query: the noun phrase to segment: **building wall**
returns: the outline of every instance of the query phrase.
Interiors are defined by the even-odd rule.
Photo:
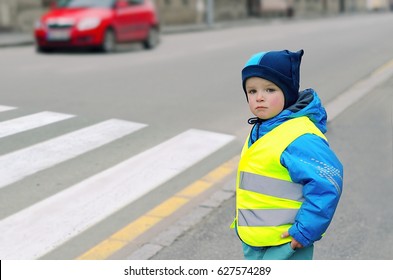
[[[162,24],[172,25],[175,24],[187,24],[202,23],[206,22],[207,14],[207,0],[156,0],[155,3],[158,8]],[[244,18],[248,16],[247,7],[247,0],[214,0],[214,20],[218,21],[238,19]]]
[[[214,6],[215,15],[214,19],[218,21],[222,21],[238,19],[246,18],[248,15],[247,0],[215,0],[215,8]]]
[[[39,0],[0,0],[0,30],[5,29],[14,29],[27,32],[32,30],[35,20],[41,15],[44,10],[43,5],[43,1]]]
[[[340,1],[343,1],[341,0],[323,0],[319,1],[301,0],[296,0],[294,1],[295,9],[296,11],[299,16],[311,15],[330,14],[336,14],[341,12],[340,9]]]
[[[343,13],[364,12],[376,10],[389,10],[389,2],[392,0],[319,0],[294,0],[295,9],[299,15],[307,15],[334,14]]]
[[[178,24],[182,23],[185,24],[194,23],[199,21],[203,21],[203,1],[199,0],[156,0],[155,2],[159,12],[160,20],[163,25],[172,24]]]

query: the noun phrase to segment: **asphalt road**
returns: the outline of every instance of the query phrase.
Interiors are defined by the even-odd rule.
[[[0,227],[11,239],[0,239],[0,243],[8,252],[1,259],[14,258],[74,259],[128,225],[167,199],[237,155],[250,128],[245,121],[250,117],[241,86],[240,71],[248,57],[255,52],[273,49],[305,50],[301,75],[301,88],[315,88],[325,104],[329,104],[359,81],[363,80],[393,58],[391,32],[393,14],[381,13],[308,20],[262,22],[258,24],[234,26],[206,31],[165,35],[157,49],[147,52],[136,45],[124,46],[119,53],[107,55],[83,52],[58,52],[45,55],[36,53],[32,46],[0,49],[0,126],[8,133],[1,137],[0,160],[5,167],[0,192]],[[383,259],[392,257],[387,244],[393,244],[389,233],[393,226],[387,210],[392,197],[392,100],[390,79],[341,112],[329,125],[328,139],[345,165],[345,182],[343,198],[329,233],[320,243],[315,256],[319,259]],[[137,243],[129,244],[108,258],[205,259],[241,259],[240,245],[228,227],[233,215],[233,179],[231,175],[215,183],[211,191],[195,197],[194,201],[145,232]],[[51,122],[28,129],[23,117],[42,112],[56,113],[36,116],[36,122]],[[176,231],[158,246],[153,241],[172,228]],[[17,245],[21,241],[36,245],[19,250],[8,241],[14,238]],[[180,221],[188,226],[171,227]],[[121,168],[112,168],[124,162]],[[214,197],[213,190],[220,192]]]

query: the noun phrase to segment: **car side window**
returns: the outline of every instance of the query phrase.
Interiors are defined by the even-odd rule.
[[[144,3],[144,0],[128,0],[128,3],[131,5],[140,5]]]

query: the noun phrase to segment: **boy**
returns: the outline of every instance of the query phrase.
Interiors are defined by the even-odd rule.
[[[299,92],[300,62],[305,51],[292,52],[284,50],[278,51],[262,52],[254,55],[249,59],[242,71],[243,88],[251,111],[255,116],[247,121],[254,126],[243,148],[239,164],[236,191],[236,217],[233,225],[243,245],[244,259],[313,259],[313,243],[320,239],[327,229],[332,219],[342,192],[343,168],[341,163],[329,146],[325,136],[327,116],[319,98],[313,88]]]

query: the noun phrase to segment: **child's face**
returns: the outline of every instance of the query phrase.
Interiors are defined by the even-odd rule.
[[[248,98],[248,101],[251,112],[256,116],[261,119],[269,119],[279,114],[283,110],[285,101],[283,92],[278,86],[268,80],[257,77],[252,77],[247,79],[245,85]]]

